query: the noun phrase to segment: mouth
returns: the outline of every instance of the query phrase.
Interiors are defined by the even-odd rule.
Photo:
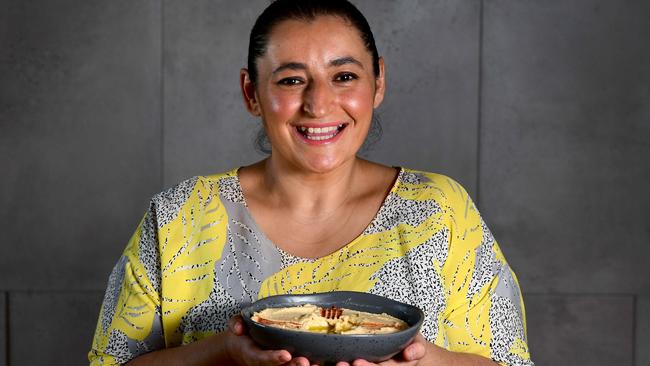
[[[305,139],[310,142],[320,143],[324,143],[332,141],[347,127],[348,123],[339,123],[341,124],[333,125],[316,127],[312,126],[296,126],[296,131]]]

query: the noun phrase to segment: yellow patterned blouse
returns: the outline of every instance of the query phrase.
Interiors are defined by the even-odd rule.
[[[153,197],[149,209],[110,275],[89,358],[92,365],[118,365],[149,351],[186,344],[224,330],[230,317],[255,300],[275,294],[320,292],[346,290],[369,292],[418,306],[426,315],[421,331],[426,339],[450,350],[484,355],[504,365],[532,365],[527,346],[524,307],[517,281],[497,244],[465,190],[452,179],[437,174],[401,169],[393,187],[374,218],[361,235],[336,252],[318,259],[298,258],[277,248],[255,224],[247,208],[236,170],[217,175],[192,178]]]

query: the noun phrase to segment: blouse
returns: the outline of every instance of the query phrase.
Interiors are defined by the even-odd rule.
[[[119,365],[150,351],[187,344],[225,330],[229,319],[243,308],[258,299],[277,294],[300,294],[342,290],[368,292],[417,306],[426,314],[420,333],[429,341],[448,350],[483,355],[503,365],[532,365],[527,344],[524,304],[517,280],[499,247],[464,188],[453,180],[443,175],[401,168],[396,180],[375,217],[360,235],[337,251],[320,258],[301,258],[284,251],[272,243],[255,223],[247,207],[236,169],[220,174],[192,178],[154,196],[147,211],[110,275],[89,357],[91,365]]]

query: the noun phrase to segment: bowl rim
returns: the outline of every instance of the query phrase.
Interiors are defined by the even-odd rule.
[[[269,296],[259,299],[245,307],[241,309],[240,314],[245,321],[248,320],[256,326],[262,329],[269,329],[273,331],[286,332],[290,334],[300,333],[308,336],[310,335],[320,337],[325,336],[330,337],[359,338],[394,337],[404,333],[413,331],[413,328],[420,329],[424,321],[425,314],[419,307],[383,296],[365,292],[344,290],[346,291],[334,291],[314,293],[296,294],[281,294]],[[377,297],[390,302],[410,308],[418,314],[417,321],[406,328],[393,333],[373,334],[347,334],[325,333],[312,332],[303,330],[296,330],[270,326],[256,322],[251,317],[246,315],[246,312],[253,314],[252,308],[262,301],[270,299],[294,297],[298,298],[302,297],[332,295],[332,294],[371,295],[371,297]],[[269,308],[275,308],[283,306],[269,306]]]

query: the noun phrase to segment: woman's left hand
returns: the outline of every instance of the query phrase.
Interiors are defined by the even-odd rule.
[[[431,344],[419,333],[414,339],[412,343],[407,346],[402,352],[390,359],[379,363],[372,363],[362,359],[355,360],[350,364],[346,362],[338,362],[335,366],[413,366],[418,365],[421,360],[426,356]]]

